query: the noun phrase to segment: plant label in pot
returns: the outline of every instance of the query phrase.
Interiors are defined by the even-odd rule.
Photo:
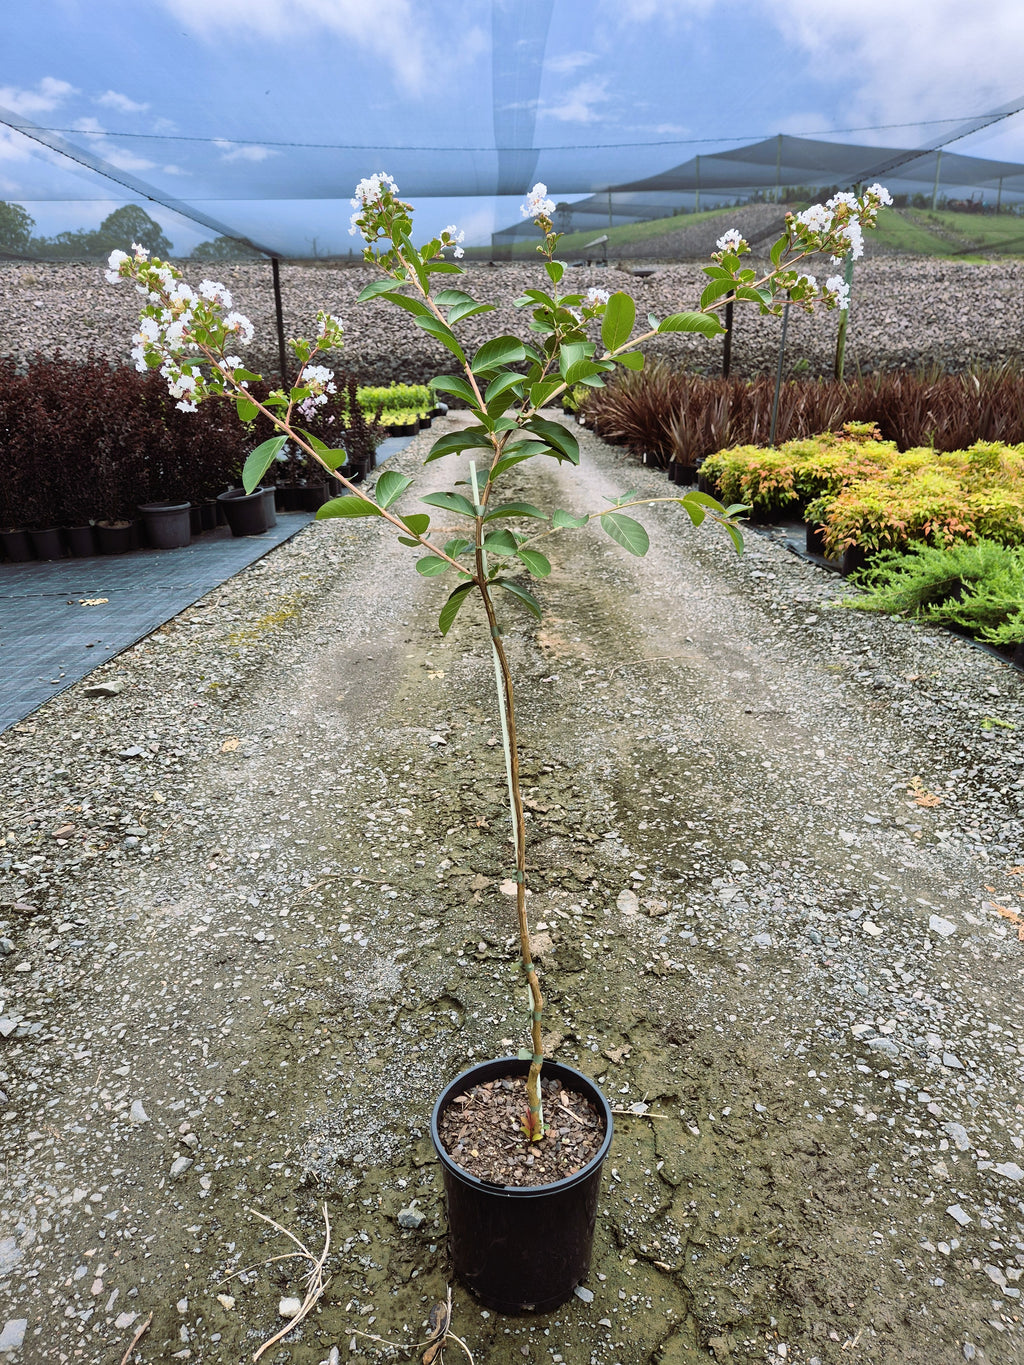
[[[555,259],[554,205],[536,185],[524,209],[542,232],[545,280],[514,302],[529,311],[528,340],[502,333],[475,347],[457,329],[462,320],[487,309],[451,282],[458,269],[441,257],[446,248],[462,254],[453,228],[418,249],[412,242],[412,211],[389,176],[378,173],[357,185],[353,223],[367,241],[366,258],[382,272],[359,296],[408,311],[451,353],[453,372],[432,380],[433,391],[455,396],[470,409],[471,421],[435,439],[425,460],[457,455],[463,464],[453,488],[421,497],[422,510],[397,510],[413,479],[392,469],[380,472],[372,489],[357,486],[341,467],[345,456],[305,432],[309,413],[333,391],[332,372],[311,361],[342,343],[340,322],[321,311],[316,338],[291,343],[299,369],[292,387],[257,403],[227,360],[238,332],[250,337],[252,325],[218,301],[216,286],[203,282],[189,328],[169,330],[163,319],[180,274],[174,267],[114,252],[111,273],[137,281],[149,292],[147,359],[174,383],[185,377],[193,402],[230,394],[243,421],[267,418],[280,433],[249,454],[242,485],[251,494],[287,439],[341,482],[346,491],[321,507],[317,518],[382,520],[416,556],[414,569],[425,578],[447,578],[437,625],[447,635],[467,600],[477,600],[486,623],[481,639],[493,666],[511,825],[509,878],[515,882],[516,1003],[525,982],[529,1004],[523,1018],[524,1050],[519,1057],[484,1064],[453,1082],[435,1107],[433,1130],[448,1186],[451,1254],[460,1277],[482,1299],[508,1311],[558,1306],[588,1271],[593,1233],[592,1205],[612,1130],[608,1104],[588,1078],[545,1059],[542,1032],[545,1005],[527,911],[527,842],[513,673],[504,637],[510,611],[544,615],[526,575],[541,584],[551,572],[550,548],[585,526],[601,530],[626,552],[643,557],[649,546],[647,531],[629,512],[648,503],[672,503],[696,525],[710,518],[742,549],[738,505],[726,506],[702,490],[661,497],[629,496],[580,514],[506,495],[508,474],[530,459],[552,459],[571,468],[580,462],[579,442],[569,429],[544,414],[577,382],[599,388],[616,368],[640,369],[643,344],[669,332],[715,337],[725,330],[717,316],[730,292],[766,312],[780,316],[785,300],[836,307],[844,300],[839,279],[820,287],[797,267],[813,253],[843,254],[859,241],[860,226],[872,223],[887,194],[878,186],[788,219],[761,276],[742,261],[750,249],[737,231],[724,233],[706,271],[710,280],[697,307],[636,327],[636,305],[626,292],[559,292],[565,266]],[[473,1172],[459,1131],[448,1131],[449,1110],[478,1100],[471,1091],[499,1092],[505,1145],[517,1159]],[[568,1151],[551,1131],[552,1105],[561,1106],[563,1088],[595,1144]],[[544,1166],[545,1184],[534,1185],[522,1171]],[[558,1201],[551,1214],[544,1201],[573,1198],[585,1186],[579,1207]],[[525,1225],[522,1255],[506,1240]],[[353,464],[366,452],[353,449],[351,427],[346,439]],[[355,392],[350,408],[353,428],[359,419]]]

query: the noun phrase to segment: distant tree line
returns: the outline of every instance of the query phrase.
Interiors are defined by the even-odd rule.
[[[21,204],[0,201],[0,255],[21,256],[46,260],[103,260],[115,249],[130,251],[134,243],[140,245],[153,255],[166,260],[172,253],[172,244],[159,225],[140,205],[128,204],[115,210],[94,230],[83,229],[61,232],[52,237],[34,235],[35,220]],[[232,238],[221,236],[201,243],[192,249],[191,258],[208,261],[261,258],[260,253]]]

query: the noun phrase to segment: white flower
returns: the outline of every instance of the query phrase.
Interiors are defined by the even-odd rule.
[[[336,388],[333,371],[324,366],[312,365],[306,367],[302,376],[304,385],[323,395],[336,392]]]
[[[193,402],[183,400],[176,403],[176,408],[184,412],[193,412],[197,411],[197,404]]]
[[[224,324],[227,332],[237,332],[244,343],[249,343],[254,337],[254,326],[247,317],[237,312],[230,312],[226,318]]]
[[[598,287],[589,287],[583,300],[588,307],[594,307],[607,304],[610,297],[610,292]]]
[[[226,367],[232,370],[243,367],[243,362],[240,357],[233,356],[225,357],[224,363]]]
[[[523,217],[535,219],[542,216],[550,218],[556,210],[556,204],[547,195],[547,186],[539,181],[529,192],[525,201],[521,206],[521,213]]]
[[[221,283],[203,279],[199,286],[199,294],[204,298],[214,303],[218,303],[229,310],[232,306],[232,297],[229,290]]]
[[[130,259],[126,253],[119,249],[115,249],[111,253],[108,259],[108,269],[105,273],[106,280],[111,283],[118,283],[121,278],[120,269],[122,263]]]
[[[856,220],[852,220],[843,226],[838,235],[841,240],[845,239],[849,246],[849,251],[854,259],[860,258],[863,254],[863,234],[860,224]],[[843,258],[833,256],[831,262],[836,263]]]
[[[817,287],[816,277],[808,274],[800,274],[796,281],[797,285],[805,284],[808,289],[812,290]]]
[[[837,306],[842,310],[847,310],[849,306],[850,287],[839,274],[827,278],[824,287],[824,292],[832,296]]]
[[[353,207],[357,209],[379,206],[385,192],[389,192],[393,195],[398,195],[398,187],[393,178],[381,171],[359,181],[355,188],[355,197],[350,201]]]
[[[453,247],[453,256],[457,259],[464,257],[464,249],[461,244],[465,237],[465,232],[458,230],[456,225],[450,225],[442,231],[441,238],[445,247]]]
[[[892,197],[888,190],[879,183],[875,183],[866,190],[866,197],[870,199],[876,199],[881,206],[891,206],[893,202]]]
[[[833,222],[833,215],[825,206],[818,204],[810,207],[796,216],[796,222],[808,228],[812,233],[821,234],[827,233],[831,229]]]
[[[736,229],[729,229],[718,239],[716,244],[718,251],[736,253],[744,239],[740,231]]]
[[[150,253],[138,243],[132,243],[132,252],[136,260],[141,261],[149,261]]]
[[[362,210],[358,209],[352,213],[350,220],[350,226],[349,231],[350,235],[357,235],[361,227]]]
[[[826,202],[826,208],[833,210],[843,205],[853,208],[859,207],[858,201],[856,196],[849,192],[840,191]]]

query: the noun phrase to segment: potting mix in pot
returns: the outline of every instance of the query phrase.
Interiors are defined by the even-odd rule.
[[[432,1127],[445,1175],[453,1269],[485,1301],[505,1310],[556,1307],[587,1274],[600,1168],[611,1138],[611,1110],[598,1090],[581,1074],[544,1060],[541,1030],[544,1006],[526,909],[528,865],[513,682],[504,642],[506,611],[543,612],[528,582],[549,576],[551,538],[595,522],[626,551],[642,557],[648,548],[648,535],[626,509],[652,502],[677,503],[697,526],[709,516],[743,549],[737,519],[743,504],[725,505],[700,490],[665,498],[626,498],[582,516],[501,494],[518,465],[539,456],[578,465],[579,448],[572,433],[546,413],[578,386],[598,389],[616,368],[643,369],[642,344],[663,333],[690,332],[712,338],[725,331],[717,315],[730,298],[779,315],[785,303],[845,309],[849,290],[838,272],[821,284],[798,267],[816,253],[831,257],[834,265],[862,252],[862,232],[891,198],[878,184],[858,196],[844,192],[795,216],[791,214],[762,274],[743,263],[750,247],[734,229],[719,239],[697,309],[672,314],[635,333],[636,306],[625,292],[558,293],[565,267],[555,259],[554,204],[537,184],[523,208],[542,234],[543,287],[528,289],[514,304],[528,311],[530,342],[502,333],[467,355],[456,334],[460,321],[493,310],[453,284],[463,236],[453,225],[418,249],[412,242],[412,211],[389,176],[377,173],[357,185],[351,229],[366,240],[365,259],[382,273],[359,297],[398,307],[452,354],[454,372],[434,378],[430,387],[468,407],[472,422],[446,432],[431,446],[426,463],[451,455],[467,456],[454,487],[419,499],[446,523],[431,530],[431,511],[395,510],[413,479],[385,469],[368,491],[349,478],[346,455],[308,432],[309,420],[336,388],[334,373],[316,358],[342,346],[342,323],[321,311],[315,337],[290,342],[299,370],[292,386],[257,400],[248,387],[259,380],[231,350],[252,340],[252,327],[221,284],[204,280],[194,292],[173,266],[150,259],[142,248],[111,254],[109,280],[133,279],[147,297],[133,355],[140,370],[159,368],[185,412],[214,397],[233,400],[242,422],[268,418],[278,432],[248,457],[242,478],[246,492],[254,490],[287,441],[339,480],[347,491],[319,508],[318,518],[377,518],[392,526],[402,544],[419,553],[413,566],[423,577],[449,577],[438,625],[445,635],[471,596],[481,604],[493,663],[508,787],[521,979],[528,991],[528,1044],[516,1058],[483,1064],[453,1081],[439,1100]],[[545,1236],[523,1236],[523,1218]],[[557,1229],[564,1231],[563,1243],[545,1247]]]

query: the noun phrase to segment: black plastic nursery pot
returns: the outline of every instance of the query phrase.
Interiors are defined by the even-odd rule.
[[[844,576],[848,576],[865,567],[870,557],[869,551],[861,545],[851,545],[844,549],[841,560],[841,571]]]
[[[136,523],[130,521],[102,522],[96,524],[95,531],[100,554],[119,554],[128,552],[138,547]]]
[[[34,553],[28,531],[22,530],[5,530],[0,532],[0,551],[10,562],[27,562],[35,558]]]
[[[501,1078],[526,1076],[530,1063],[513,1056],[475,1065],[452,1081],[440,1095],[431,1117],[431,1137],[442,1166],[449,1230],[449,1251],[455,1276],[487,1307],[506,1314],[552,1311],[567,1301],[589,1272],[603,1162],[612,1143],[613,1123],[610,1105],[593,1081],[571,1067],[546,1060],[542,1075],[586,1096],[604,1117],[605,1137],[596,1155],[576,1173],[552,1184],[531,1187],[495,1185],[475,1177],[454,1162],[441,1143],[438,1126],[440,1117],[456,1097],[478,1084]]]
[[[32,546],[37,558],[41,560],[54,560],[62,558],[64,554],[64,548],[60,530],[56,528],[48,528],[40,530],[31,530],[29,534]]]
[[[189,544],[191,539],[191,528],[190,505],[186,503],[174,503],[162,501],[137,506],[142,516],[148,541],[151,547],[157,549],[183,548]]]
[[[212,501],[207,501],[199,505],[199,509],[201,513],[202,528],[203,532],[213,531],[218,524],[218,519],[217,514],[218,510],[216,502]]]
[[[64,533],[70,554],[74,557],[90,557],[99,553],[95,534],[92,524],[87,525],[65,528]]]
[[[262,492],[264,499],[264,509],[267,527],[272,527],[277,525],[276,505],[276,490],[272,487],[261,487],[258,491]]]
[[[243,488],[234,488],[226,491],[218,495],[218,504],[224,511],[232,536],[238,537],[263,533],[267,530],[266,501],[263,490],[259,489],[248,495]]]
[[[204,529],[201,504],[191,504],[189,508],[190,530],[193,537],[201,535]]]
[[[829,558],[824,539],[824,528],[820,525],[807,522],[805,526],[805,544],[807,553]]]

